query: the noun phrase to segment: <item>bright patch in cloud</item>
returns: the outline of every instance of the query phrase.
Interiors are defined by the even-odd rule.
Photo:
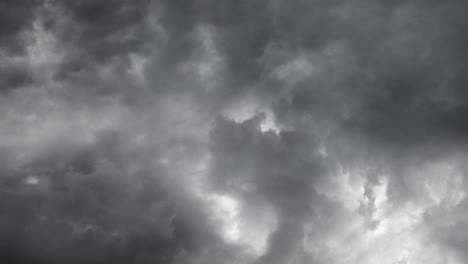
[[[211,209],[214,219],[221,222],[221,229],[220,231],[222,238],[228,242],[236,242],[240,237],[240,227],[239,218],[240,206],[238,202],[233,198],[229,196],[225,195],[215,194],[211,194],[206,197],[208,201],[212,205]]]

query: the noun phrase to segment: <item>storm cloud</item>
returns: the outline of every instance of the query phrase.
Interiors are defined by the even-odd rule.
[[[459,264],[468,262],[468,203],[467,167],[468,69],[464,58],[468,56],[467,5],[464,1],[292,0],[148,0],[0,1],[0,263],[58,263],[291,264],[322,263]]]

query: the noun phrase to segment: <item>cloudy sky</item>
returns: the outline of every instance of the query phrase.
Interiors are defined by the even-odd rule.
[[[458,0],[136,0],[0,0],[0,263],[30,264],[344,264],[468,264],[468,48],[468,1]]]

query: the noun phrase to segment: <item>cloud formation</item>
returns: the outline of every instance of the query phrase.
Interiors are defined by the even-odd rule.
[[[344,1],[208,0],[69,1],[42,0],[34,1],[3,1],[0,5],[0,223],[0,258],[7,263],[61,263],[288,264],[319,263],[458,264],[467,262],[468,218],[466,143],[468,106],[466,99],[467,69],[463,60],[468,50],[464,1]]]

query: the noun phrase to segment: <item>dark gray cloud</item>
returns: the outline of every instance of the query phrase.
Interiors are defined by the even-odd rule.
[[[282,132],[278,135],[271,131],[263,134],[260,129],[260,123],[264,117],[260,115],[239,124],[232,121],[219,120],[216,124],[211,136],[213,145],[212,154],[214,155],[212,171],[213,176],[212,183],[215,189],[224,189],[228,192],[240,192],[243,199],[265,199],[275,207],[278,219],[278,230],[270,237],[268,253],[261,257],[258,263],[286,263],[294,253],[302,235],[302,229],[305,221],[312,213],[316,194],[313,188],[317,178],[324,176],[324,167],[323,162],[315,151],[316,144],[310,135],[294,132]],[[250,190],[241,189],[245,185],[249,186]]]
[[[37,0],[32,1],[2,1],[0,10],[1,18],[0,22],[1,26],[0,46],[2,47],[2,52],[17,54],[23,52],[27,43],[26,40],[22,34],[24,30],[31,28],[34,20],[36,11],[43,1]]]
[[[12,263],[158,263],[190,264],[199,263],[462,263],[466,262],[467,191],[466,163],[467,71],[464,60],[468,52],[464,1],[307,1],[303,0],[205,1],[174,0],[64,1],[46,0],[42,1],[2,1],[0,11],[0,258]]]
[[[58,2],[59,6],[59,10],[60,20],[54,22],[56,14],[52,14],[48,26],[55,30],[58,37],[70,52],[67,53],[58,75],[64,77],[89,71],[94,71],[97,66],[119,58],[128,56],[131,53],[141,53],[148,49],[151,44],[151,35],[145,22],[148,6],[148,1],[76,1],[72,2]]]

